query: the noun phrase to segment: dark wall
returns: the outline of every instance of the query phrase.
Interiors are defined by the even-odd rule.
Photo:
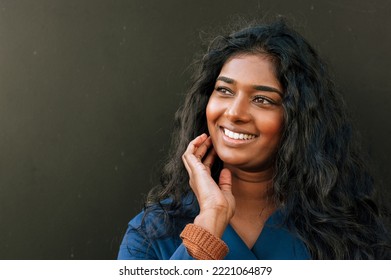
[[[334,71],[337,83],[343,92],[356,124],[361,131],[364,147],[372,157],[375,173],[383,186],[380,190],[384,198],[391,198],[389,186],[391,175],[388,171],[391,161],[390,134],[391,42],[391,5],[389,0],[355,1],[342,0],[326,1],[293,1],[285,0],[251,1],[202,1],[90,0],[42,0],[28,1],[0,0],[0,259],[111,259],[116,257],[119,244],[129,219],[141,209],[143,196],[158,179],[152,175],[166,155],[173,116],[187,86],[190,73],[185,70],[202,47],[200,37],[228,23],[237,15],[253,17],[280,14],[288,16],[329,62]]]

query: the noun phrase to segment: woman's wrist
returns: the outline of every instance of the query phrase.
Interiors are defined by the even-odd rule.
[[[215,236],[219,238],[221,238],[229,222],[229,219],[224,216],[226,215],[219,213],[216,212],[218,211],[201,211],[199,215],[195,217],[194,224],[196,225],[203,228],[208,231]]]

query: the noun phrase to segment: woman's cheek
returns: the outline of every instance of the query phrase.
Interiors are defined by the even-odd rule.
[[[224,110],[224,103],[220,101],[212,94],[212,95],[210,98],[206,108],[206,115],[208,123],[209,126],[209,122],[213,122],[217,120],[220,117]]]

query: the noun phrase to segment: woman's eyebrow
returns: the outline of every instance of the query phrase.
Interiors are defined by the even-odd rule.
[[[236,81],[230,78],[224,76],[220,76],[215,80],[220,80],[229,84],[235,84],[236,82]]]
[[[260,91],[273,92],[278,93],[281,97],[283,96],[282,92],[277,89],[273,87],[261,85],[253,85],[253,88]],[[229,84],[236,84],[236,82],[234,79],[223,76],[219,76],[216,80],[218,81],[219,80]]]
[[[283,96],[282,92],[281,92],[277,89],[273,87],[260,85],[254,85],[253,88],[260,91],[273,92],[278,93],[281,97]]]

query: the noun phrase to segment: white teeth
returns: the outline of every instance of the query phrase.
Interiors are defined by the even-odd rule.
[[[230,138],[237,140],[239,139],[243,140],[249,140],[255,138],[255,135],[245,134],[240,133],[236,133],[225,128],[224,129],[224,134]]]

